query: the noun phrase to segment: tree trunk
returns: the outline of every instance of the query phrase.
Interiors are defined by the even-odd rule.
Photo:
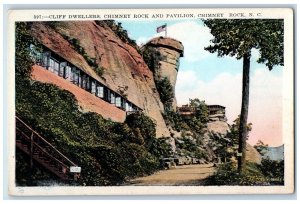
[[[248,53],[243,56],[243,72],[242,93],[242,103],[240,117],[239,134],[239,138],[238,159],[238,172],[240,173],[244,171],[246,166],[246,142],[248,133],[247,124],[248,113],[249,99],[249,88],[250,82],[249,84],[250,70],[250,53]]]

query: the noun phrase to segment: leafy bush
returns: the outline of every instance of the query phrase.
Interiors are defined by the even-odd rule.
[[[125,43],[127,43],[133,47],[137,49],[138,49],[138,47],[135,40],[132,40],[129,36],[127,30],[126,30],[122,27],[122,23],[117,23],[113,20],[108,20],[100,21],[96,20],[95,23],[101,26],[104,22],[108,27],[110,27],[113,32]]]
[[[229,185],[248,186],[252,186],[256,185],[261,186],[269,185],[268,181],[259,169],[256,164],[250,163],[247,164],[247,167],[245,172],[239,174],[237,170],[236,166],[231,163],[224,163],[226,164],[221,164],[217,169],[216,173],[212,176],[209,177],[206,181],[206,185]]]
[[[30,44],[35,44],[37,43],[28,32],[29,27],[30,29],[30,24],[25,22],[19,22],[15,24],[15,30],[16,28],[15,35],[15,43],[16,47],[15,62],[15,71],[16,77],[20,77],[19,76],[27,78],[30,77],[32,68],[33,62],[29,54],[29,50]]]
[[[160,96],[161,101],[164,105],[166,110],[170,109],[169,108],[170,103],[174,97],[174,94],[173,87],[170,82],[168,78],[166,77],[162,78],[164,79],[159,79],[155,80],[156,85],[158,92]]]
[[[159,61],[162,60],[162,57],[160,53],[156,48],[149,46],[144,46],[143,48],[142,46],[141,53],[143,58],[145,62],[149,68],[152,72],[157,72],[157,69],[159,69]]]
[[[258,167],[264,175],[271,185],[284,185],[284,160],[276,161],[268,159],[262,159],[262,161],[260,165]]]
[[[166,125],[173,127],[171,128],[177,131],[189,130],[189,126],[187,124],[183,119],[181,115],[177,112],[175,112],[171,110],[166,110],[163,114],[164,119],[166,123]]]
[[[156,134],[156,126],[154,122],[147,116],[142,113],[138,112],[139,113],[131,114],[128,116],[127,117],[125,123],[137,133],[138,137],[142,137],[144,142],[145,142],[146,147],[148,148],[152,145],[151,144],[155,138]]]

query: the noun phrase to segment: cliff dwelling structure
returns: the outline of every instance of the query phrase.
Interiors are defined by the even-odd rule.
[[[124,115],[123,110],[127,113],[133,112],[142,111],[138,106],[129,101],[123,96],[115,91],[114,91],[84,71],[80,68],[74,65],[43,45],[43,52],[38,52],[35,46],[31,44],[30,48],[32,57],[36,60],[36,64],[33,68],[33,78],[42,81],[47,82],[54,83],[72,92],[80,92],[84,96],[85,100],[92,100],[96,106],[105,107],[106,110],[112,110],[111,120],[119,121],[124,121]],[[83,90],[77,89],[79,88]],[[95,98],[96,96],[98,100]],[[118,108],[119,110],[115,109]]]
[[[227,109],[223,106],[219,105],[207,105],[207,106],[209,113],[209,118],[210,122],[219,121],[227,122],[226,114],[225,109]],[[180,107],[177,107],[177,110],[181,116],[182,115],[185,119],[190,119],[194,116],[195,116],[197,109],[198,111],[197,107],[192,107],[188,105],[184,105]]]

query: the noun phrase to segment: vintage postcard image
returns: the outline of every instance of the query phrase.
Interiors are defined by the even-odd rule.
[[[235,8],[229,9],[132,9],[74,10],[9,10],[9,29],[8,87],[11,94],[8,99],[9,189],[10,195],[140,195],[163,194],[247,194],[294,193],[294,105],[293,20],[293,10],[288,8],[265,9]]]

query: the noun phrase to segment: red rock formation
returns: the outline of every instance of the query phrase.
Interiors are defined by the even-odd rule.
[[[119,37],[104,23],[98,24],[93,21],[69,21],[67,22],[58,22],[54,28],[43,22],[34,22],[31,31],[32,35],[41,43],[59,55],[83,70],[87,73],[107,86],[118,93],[119,87],[128,87],[128,90],[126,91],[127,99],[142,108],[146,114],[156,121],[157,129],[157,136],[168,136],[169,132],[161,114],[163,107],[156,89],[152,73],[145,63],[140,55],[135,48],[121,41]],[[64,35],[78,40],[81,46],[90,58],[95,58],[98,65],[104,68],[104,72],[103,77],[99,77],[95,72],[92,67],[88,65],[83,56],[77,52],[73,46],[62,36]],[[107,118],[109,113],[105,112],[100,114]],[[84,100],[82,106],[85,107]]]

